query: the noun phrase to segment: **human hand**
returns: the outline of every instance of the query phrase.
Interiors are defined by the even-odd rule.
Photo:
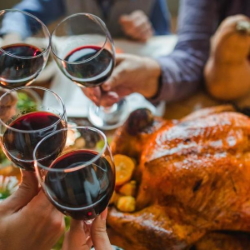
[[[4,121],[6,121],[10,119],[16,112],[16,105],[18,98],[17,100],[17,96],[12,93],[7,95],[1,100],[0,109],[0,119]],[[0,97],[7,91],[1,88],[0,89]]]
[[[236,16],[231,16],[225,19],[218,28],[212,39],[211,44],[211,54],[220,62],[230,63],[234,64],[243,63],[249,60],[250,42],[250,34],[246,31],[237,29],[237,27],[242,21],[250,24],[250,19],[243,15],[234,15]]]
[[[0,249],[17,250],[50,250],[60,237],[64,230],[64,223],[63,216],[48,200],[43,192],[39,190],[37,181],[34,172],[22,171],[22,182],[16,192],[0,203]]]
[[[161,73],[161,69],[159,64],[153,59],[149,58],[126,54],[118,54],[116,60],[117,64],[108,80],[99,88],[87,88],[83,89],[83,91],[87,97],[91,99],[95,104],[108,107],[117,102],[124,97],[128,95],[136,92],[142,94],[144,97],[149,98],[155,96],[158,90],[159,78]]]
[[[106,225],[107,209],[105,209],[104,212],[93,221],[92,225],[88,227],[83,221],[79,221],[72,219],[71,222],[70,229],[65,235],[63,246],[62,250],[89,250],[93,244],[94,248],[95,246],[95,250],[113,250],[113,249],[110,243],[106,230]]]
[[[133,12],[129,15],[123,15],[121,16],[119,21],[125,34],[132,38],[132,39],[144,42],[148,40],[153,34],[153,29],[151,24],[148,18],[144,12],[140,10],[138,10]]]

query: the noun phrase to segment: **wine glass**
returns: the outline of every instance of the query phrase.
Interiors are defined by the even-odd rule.
[[[36,146],[33,154],[36,173],[39,181],[49,199],[56,208],[63,213],[70,216],[75,219],[85,221],[85,223],[89,223],[106,208],[114,190],[115,182],[115,169],[111,152],[105,134],[101,131],[93,127],[81,126],[75,126],[56,131],[43,138]],[[67,131],[67,141],[62,152],[59,152],[55,146],[49,154],[44,152],[43,148],[51,141],[53,137],[59,137]]]
[[[46,26],[36,17],[26,12],[12,9],[0,10],[0,34],[3,35],[2,44],[0,41],[0,85],[1,87],[10,89],[32,84],[31,83],[35,80],[46,64],[50,50],[50,34]],[[18,22],[19,19],[22,22]]]
[[[37,143],[48,134],[66,127],[67,123],[66,113],[64,105],[61,99],[57,94],[50,90],[42,87],[30,86],[22,87],[6,91],[7,92],[0,97],[0,125],[1,145],[4,152],[9,159],[17,166],[25,170],[34,171],[33,155],[33,151]],[[66,132],[65,135],[54,139],[44,149],[44,153],[49,153],[52,146],[56,144],[58,149],[63,148],[66,141]],[[34,93],[38,93],[43,96],[45,94],[49,96],[54,102],[53,108],[44,105],[39,95],[38,94],[34,96]]]
[[[52,33],[51,40],[52,53],[57,64],[64,75],[81,87],[93,87],[100,86],[111,74],[115,64],[115,50],[113,41],[109,32],[104,22],[96,16],[88,13],[78,13],[67,17],[58,24]],[[125,99],[124,99],[110,107],[99,107],[92,103],[89,106],[89,113],[88,117],[91,123],[98,128],[107,129],[112,129],[121,125],[127,117],[128,113],[127,103]]]

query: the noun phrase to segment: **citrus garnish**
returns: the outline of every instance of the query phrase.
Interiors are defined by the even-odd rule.
[[[118,186],[122,185],[130,180],[132,176],[135,166],[135,164],[133,160],[129,157],[125,155],[120,154],[116,154],[115,156],[114,154],[114,162],[116,170],[116,185]]]

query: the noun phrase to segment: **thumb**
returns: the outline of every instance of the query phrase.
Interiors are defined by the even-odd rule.
[[[116,58],[116,66],[113,71],[110,77],[103,83],[101,88],[105,91],[109,91],[113,89],[119,85],[120,85],[120,79],[124,79],[123,78],[119,76],[121,76],[124,70],[123,63],[123,61],[127,58],[123,55],[117,55]]]
[[[19,210],[30,202],[33,198],[33,197],[37,195],[39,189],[38,186],[38,182],[37,180],[34,172],[27,171],[23,170],[25,171],[21,171],[22,175],[22,181],[18,189],[18,190],[5,200],[2,203],[3,206],[5,206],[7,211],[11,213],[15,212]]]
[[[85,87],[87,88],[81,88],[82,91],[85,95],[86,96],[98,106],[100,105],[101,91],[99,87],[95,87],[91,88]]]
[[[88,229],[84,222],[72,219],[71,218],[70,229],[65,235],[62,250],[78,249],[81,250],[89,250],[92,245],[92,243],[91,239],[88,235]]]
[[[106,226],[107,208],[102,212],[102,214],[95,219],[92,225],[91,230],[91,236],[95,249],[96,250],[111,250],[113,249],[110,243],[106,230]]]

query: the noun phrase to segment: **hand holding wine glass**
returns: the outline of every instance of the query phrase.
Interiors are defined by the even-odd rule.
[[[24,12],[17,10],[12,9],[8,10],[0,10],[0,33],[5,38],[0,46],[0,85],[1,87],[10,89],[31,84],[38,76],[46,64],[50,50],[50,34],[46,26],[36,17],[26,12]],[[9,15],[13,18],[17,17],[20,19],[25,21],[23,27],[21,24],[14,22],[7,23],[5,17]],[[32,33],[26,32],[26,31],[31,29]]]
[[[70,229],[65,235],[62,250],[69,250],[73,249],[82,250],[89,250],[91,246],[95,246],[94,247],[95,250],[114,250],[110,243],[106,229],[106,225],[107,209],[105,209],[101,214],[100,216],[96,217],[90,227],[86,225],[85,225],[83,221],[71,219]]]
[[[130,54],[118,54],[117,57],[117,62],[116,66],[113,71],[112,74],[102,86],[106,93],[98,98],[99,102],[104,103],[114,104],[114,98],[109,93],[116,93],[119,98],[123,98],[129,95],[134,93],[138,93],[149,99],[157,95],[159,88],[159,79],[161,72],[160,65],[152,58],[146,57],[142,57]],[[91,93],[95,98],[98,93]]]
[[[88,13],[78,13],[70,16],[61,21],[56,27],[52,33],[51,38],[51,43],[53,55],[56,62],[63,74],[82,88],[95,88],[102,85],[112,73],[115,63],[115,50],[112,38],[103,21],[96,16]],[[121,125],[127,117],[127,105],[125,99],[123,99],[109,107],[96,106],[95,104],[91,103],[89,107],[89,119],[91,123],[97,127],[104,129],[112,129]]]
[[[25,250],[29,249],[44,250],[50,250],[55,244],[63,233],[64,231],[64,219],[62,214],[56,209],[50,203],[42,190],[39,190],[38,186],[38,182],[34,172],[22,171],[22,181],[20,184],[18,189],[10,196],[0,202],[0,249],[12,249]]]
[[[83,220],[87,223],[92,221],[97,216],[105,210],[113,193],[115,184],[115,170],[112,155],[105,135],[100,130],[90,127],[71,127],[56,131],[43,138],[36,146],[33,154],[37,176],[42,187],[50,200],[60,211],[76,220]],[[66,132],[68,140],[62,152],[59,152],[57,147],[51,148],[51,152],[44,152],[44,148],[51,140],[51,138],[59,137]]]

